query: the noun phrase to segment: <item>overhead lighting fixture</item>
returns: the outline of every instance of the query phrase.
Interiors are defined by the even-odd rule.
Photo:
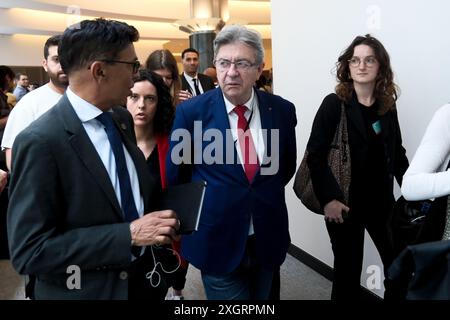
[[[190,19],[177,20],[172,24],[180,30],[189,34],[196,32],[209,31],[219,31],[227,24],[246,24],[245,20],[231,19],[230,20],[228,8],[228,0],[190,0]]]

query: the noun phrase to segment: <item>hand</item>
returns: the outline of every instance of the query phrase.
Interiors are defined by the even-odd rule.
[[[161,211],[157,211],[149,213],[138,219],[133,221],[130,225],[131,234],[133,245],[138,246],[160,245],[165,244],[169,244],[174,240],[179,240],[181,236],[177,236],[176,233],[180,226],[179,220],[173,210],[165,210]]]
[[[188,99],[192,98],[192,94],[187,90],[180,90],[178,93],[178,97],[180,102],[188,100]]]
[[[329,222],[343,223],[344,221],[342,214],[343,212],[347,212],[349,211],[349,207],[348,207],[341,202],[337,200],[333,200],[326,204],[324,208],[325,220]]]
[[[7,172],[4,171],[0,169],[0,194],[3,191],[7,183]]]

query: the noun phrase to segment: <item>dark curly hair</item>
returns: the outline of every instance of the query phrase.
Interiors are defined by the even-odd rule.
[[[0,90],[8,90],[8,81],[6,80],[6,76],[9,76],[10,80],[12,80],[15,78],[15,74],[11,68],[7,66],[1,65],[0,68]]]
[[[143,81],[147,81],[154,85],[156,89],[157,93],[158,101],[155,114],[154,121],[153,119],[154,133],[157,135],[168,135],[170,132],[173,124],[174,116],[175,111],[172,102],[172,97],[170,93],[169,89],[164,82],[161,76],[160,76],[154,72],[147,69],[140,69],[136,77],[133,79],[134,83]]]
[[[391,68],[389,55],[380,41],[368,34],[364,36],[357,36],[350,45],[340,56],[336,64],[336,75],[338,83],[335,90],[340,99],[347,102],[351,97],[354,89],[353,80],[351,79],[348,61],[353,57],[355,47],[359,45],[366,45],[372,48],[379,65],[379,70],[375,81],[374,96],[379,103],[379,114],[384,114],[389,111],[395,109],[395,103],[398,96],[397,92],[398,88],[393,80],[393,73]]]

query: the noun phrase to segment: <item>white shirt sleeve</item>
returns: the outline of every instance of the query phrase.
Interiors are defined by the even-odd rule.
[[[413,158],[409,167],[404,176],[401,191],[406,200],[421,200],[444,196],[450,194],[450,171],[446,169],[450,153],[450,103],[437,110],[427,128],[424,136]]]
[[[32,122],[34,121],[34,117],[33,113],[28,110],[26,103],[20,103],[24,100],[22,98],[17,105],[12,109],[7,122],[1,144],[2,149],[6,148],[11,149],[15,140],[16,136]]]
[[[11,149],[17,135],[31,124],[36,119],[46,112],[58,102],[62,95],[50,88],[49,84],[46,84],[26,94],[16,105],[12,110],[9,116],[1,143],[2,149]]]

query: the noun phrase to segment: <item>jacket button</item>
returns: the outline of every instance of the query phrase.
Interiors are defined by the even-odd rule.
[[[126,280],[128,277],[128,273],[125,271],[121,271],[119,275],[119,278],[122,280]]]

